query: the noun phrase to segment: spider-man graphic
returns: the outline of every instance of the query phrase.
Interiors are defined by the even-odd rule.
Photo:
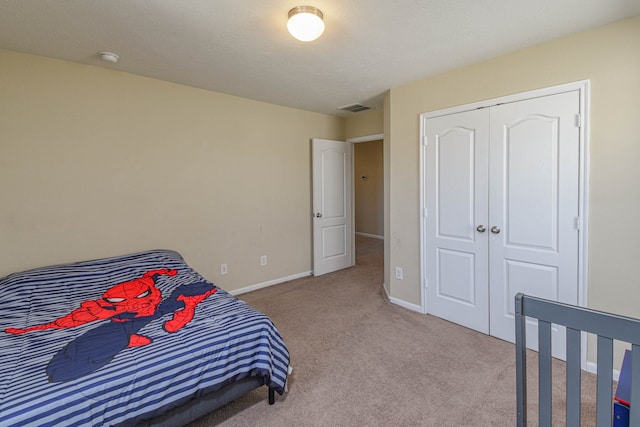
[[[142,277],[114,285],[105,292],[101,299],[85,301],[79,307],[68,314],[48,323],[26,328],[6,328],[5,333],[20,334],[36,330],[73,328],[91,322],[109,319],[111,321],[89,330],[72,341],[56,353],[49,363],[46,369],[50,382],[60,382],[72,380],[92,372],[108,364],[113,357],[126,347],[146,346],[152,342],[151,338],[137,334],[139,330],[153,320],[169,313],[173,313],[172,319],[166,321],[163,326],[164,330],[171,333],[178,331],[193,319],[196,306],[203,300],[217,291],[213,284],[206,282],[181,285],[167,298],[163,300],[161,292],[155,285],[157,278],[162,275],[175,276],[178,270],[159,269],[146,272]]]

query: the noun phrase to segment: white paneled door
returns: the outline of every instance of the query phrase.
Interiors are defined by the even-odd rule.
[[[313,274],[317,276],[352,266],[352,197],[352,145],[344,141],[338,141],[319,139],[312,139],[313,208]]]
[[[514,295],[519,292],[552,300],[573,304],[578,303],[578,262],[579,170],[580,146],[578,122],[579,104],[579,91],[565,93],[497,106],[491,109],[490,176],[491,189],[489,199],[490,243],[490,276],[491,334],[510,341],[515,340],[514,315]],[[554,347],[564,349],[564,334],[553,333]],[[537,333],[530,332],[528,336],[537,338]],[[565,358],[562,352],[555,355]]]
[[[425,201],[427,212],[425,227],[426,308],[429,313],[509,341],[514,341],[514,295],[519,292],[572,304],[578,304],[579,280],[579,223],[580,130],[579,126],[580,94],[577,90],[428,119],[424,120],[425,150]],[[556,330],[553,335],[556,357],[564,358],[563,334]],[[533,329],[527,336],[538,337]]]
[[[426,201],[428,216],[426,227],[427,240],[426,253],[426,267],[429,286],[427,290],[427,312],[484,333],[489,333],[488,256],[488,233],[478,231],[488,227],[488,199],[489,109],[481,109],[429,119],[425,130],[428,143],[425,151],[426,183]]]

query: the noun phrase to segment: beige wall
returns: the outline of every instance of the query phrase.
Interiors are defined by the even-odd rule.
[[[381,108],[378,109],[352,114],[345,119],[345,138],[354,138],[382,134],[384,130],[383,127],[383,116],[384,110]]]
[[[383,186],[384,182],[383,169],[383,140],[378,140],[354,144],[354,185],[355,229],[356,233],[362,233],[382,237],[384,233],[384,211]]]
[[[0,50],[0,253],[0,276],[14,271],[47,264],[95,258],[155,248],[172,248],[180,251],[190,264],[225,289],[231,290],[311,271],[310,173],[310,138],[344,139],[344,119],[262,103],[101,68]],[[219,276],[220,263],[228,263],[229,275]],[[260,268],[259,256],[267,254],[269,265]]]
[[[640,256],[640,228],[636,226],[640,213],[640,118],[640,16],[530,48],[393,89],[385,105],[390,111],[390,238],[390,266],[403,265],[404,281],[392,280],[390,288],[392,296],[412,304],[420,305],[419,220],[419,113],[426,112],[549,86],[586,79],[591,80],[590,173],[588,248],[588,305],[593,308],[640,317],[640,280],[637,267]]]

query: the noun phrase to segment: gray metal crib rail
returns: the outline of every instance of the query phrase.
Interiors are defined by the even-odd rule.
[[[552,426],[551,328],[552,324],[566,326],[566,345],[567,351],[566,374],[566,426],[580,426],[581,379],[581,331],[597,334],[597,370],[596,419],[597,427],[608,427],[612,426],[613,340],[625,341],[632,344],[630,426],[640,426],[640,357],[636,357],[640,352],[640,320],[532,297],[520,293],[515,296],[517,402],[517,426],[527,427],[526,340],[526,317],[538,319],[539,363],[539,426]]]

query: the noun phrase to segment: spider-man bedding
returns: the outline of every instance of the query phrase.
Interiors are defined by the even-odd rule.
[[[0,280],[0,426],[46,425],[99,426],[132,423],[160,414],[178,405],[237,381],[252,377],[262,378],[265,384],[282,395],[287,377],[289,354],[279,332],[266,316],[212,284],[186,264],[176,251],[156,250],[143,253],[36,269],[10,275]]]

